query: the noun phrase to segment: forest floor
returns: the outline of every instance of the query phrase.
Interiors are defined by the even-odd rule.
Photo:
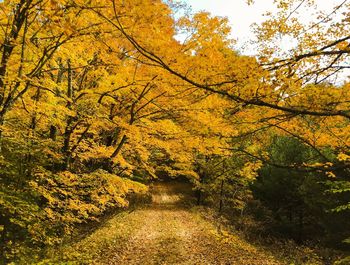
[[[152,203],[135,209],[117,214],[111,218],[102,226],[76,244],[61,252],[64,256],[61,260],[70,260],[74,262],[64,262],[60,264],[114,264],[123,265],[140,264],[144,265],[153,264],[238,264],[246,265],[286,264],[267,251],[247,242],[241,237],[225,230],[222,226],[207,218],[189,202],[191,190],[183,187],[181,183],[174,184],[164,183],[153,184],[152,191]]]
[[[239,239],[226,236],[218,232],[215,226],[202,218],[192,211],[186,206],[187,196],[180,184],[175,185],[165,184],[158,184],[153,186],[152,199],[152,205],[143,209],[136,210],[130,214],[125,220],[125,224],[133,225],[134,229],[122,246],[116,246],[116,249],[109,256],[106,260],[105,264],[280,264],[271,257],[261,253],[255,248],[244,242],[239,242]]]

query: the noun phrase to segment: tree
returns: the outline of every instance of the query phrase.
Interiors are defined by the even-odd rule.
[[[317,34],[309,36],[314,42],[299,42],[304,47],[299,54],[283,58],[271,53],[271,49],[262,49],[260,58],[238,54],[229,35],[230,30],[227,19],[212,16],[205,12],[184,15],[175,19],[174,14],[179,5],[168,5],[161,0],[103,1],[19,1],[1,3],[2,15],[0,83],[0,178],[1,185],[0,216],[4,253],[9,256],[8,261],[17,259],[11,251],[15,246],[22,254],[16,254],[18,259],[30,251],[30,242],[40,250],[51,244],[55,244],[81,223],[96,219],[110,209],[127,205],[125,198],[129,191],[144,193],[146,188],[130,179],[146,181],[162,174],[173,177],[187,176],[201,194],[199,201],[213,202],[223,213],[228,209],[242,210],[251,198],[249,183],[254,180],[260,167],[274,168],[273,181],[280,173],[296,187],[293,194],[305,198],[295,190],[303,184],[291,181],[292,177],[319,174],[331,181],[334,177],[347,176],[349,160],[349,87],[347,83],[311,82],[311,76],[326,77],[332,70],[319,58],[342,59],[348,53],[342,42],[322,40],[316,41]],[[281,26],[286,34],[295,34],[302,29],[297,22],[284,16],[294,1],[281,1],[279,17],[262,25],[259,30],[259,41],[265,44],[273,40],[278,31],[276,24]],[[292,147],[308,150],[313,156],[294,157],[276,160],[276,153],[266,151],[277,138],[289,138]],[[179,31],[187,37],[182,43],[175,38]],[[330,192],[347,191],[344,185],[330,189]],[[322,45],[314,54],[307,51],[318,44]],[[333,37],[338,40],[344,39],[340,30]],[[312,28],[321,32],[321,23]]]

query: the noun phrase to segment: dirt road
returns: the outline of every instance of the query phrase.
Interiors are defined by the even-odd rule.
[[[138,209],[118,219],[110,221],[110,227],[103,228],[110,231],[110,236],[117,231],[112,229],[124,230],[126,233],[117,233],[115,236],[115,245],[107,244],[105,250],[100,252],[100,258],[95,261],[99,264],[123,264],[127,265],[132,264],[240,264],[244,265],[255,264],[280,264],[271,256],[261,253],[258,249],[235,236],[224,231],[218,231],[215,225],[204,219],[197,213],[185,205],[189,198],[184,191],[180,184],[163,184],[154,185],[152,195],[152,205],[141,209]]]

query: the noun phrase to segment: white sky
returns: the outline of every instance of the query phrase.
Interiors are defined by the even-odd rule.
[[[193,11],[207,11],[214,15],[228,17],[232,28],[232,37],[238,40],[238,48],[244,46],[244,43],[252,39],[253,35],[249,25],[255,23],[260,23],[266,19],[262,15],[267,11],[275,12],[276,10],[272,0],[255,0],[254,4],[250,6],[246,5],[246,0],[182,0],[192,6]],[[334,6],[341,4],[345,0],[316,0],[317,7],[321,10],[324,10],[328,13],[332,11]],[[306,11],[305,14],[302,14],[306,22],[309,17]],[[244,52],[252,53],[249,49]],[[299,11],[303,12],[302,7]]]

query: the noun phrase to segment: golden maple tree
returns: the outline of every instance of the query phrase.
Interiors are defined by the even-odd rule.
[[[146,187],[134,180],[156,179],[161,174],[171,177],[184,176],[190,179],[197,191],[220,195],[220,211],[225,198],[238,209],[244,209],[245,201],[252,198],[248,186],[263,165],[321,173],[332,179],[348,171],[350,138],[350,95],[348,81],[333,83],[331,78],[346,67],[349,51],[347,31],[349,13],[345,11],[339,21],[332,22],[327,14],[319,14],[319,22],[304,26],[293,14],[297,13],[296,1],[276,1],[280,11],[257,28],[260,57],[240,55],[235,49],[227,19],[213,16],[205,12],[174,18],[175,8],[182,8],[172,1],[167,4],[159,0],[142,0],[42,1],[20,0],[1,3],[0,126],[0,168],[1,180],[0,221],[2,245],[9,261],[15,257],[10,249],[16,248],[25,256],[28,242],[22,239],[27,237],[38,246],[57,243],[79,223],[97,218],[112,207],[123,207],[127,205],[126,195],[131,192],[146,192]],[[291,164],[276,162],[267,150],[277,136],[287,136],[296,139],[316,153],[316,158]],[[274,41],[281,35],[297,39],[297,45],[287,53],[279,52]],[[350,8],[348,3],[335,7],[334,12]],[[19,241],[12,241],[18,228],[20,232]],[[180,42],[176,37],[180,32],[186,39]],[[313,1],[302,3],[312,9]]]

